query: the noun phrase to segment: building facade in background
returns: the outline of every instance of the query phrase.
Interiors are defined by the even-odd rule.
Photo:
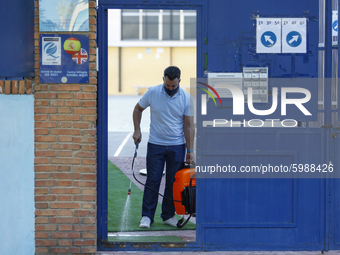
[[[185,87],[189,88],[190,84],[190,78],[196,78],[196,10],[151,10],[133,9],[121,10],[113,9],[109,10],[108,57],[109,80],[108,89],[109,95],[128,95],[141,94],[145,92],[149,86],[157,85],[161,83],[164,66],[175,65],[179,67],[182,71],[182,78],[181,85]]]

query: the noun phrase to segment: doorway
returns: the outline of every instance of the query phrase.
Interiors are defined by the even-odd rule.
[[[200,70],[196,64],[196,51],[198,59],[200,54],[196,50],[196,29],[199,25],[200,6],[188,6],[182,5],[174,7],[165,5],[160,9],[141,9],[134,5],[128,6],[124,5],[124,9],[119,9],[119,5],[113,6],[99,6],[98,41],[100,48],[100,71],[98,97],[98,210],[105,221],[101,221],[98,227],[98,236],[102,243],[98,246],[114,244],[126,243],[133,248],[136,243],[153,242],[158,248],[161,243],[191,242],[189,246],[195,245],[196,241],[195,220],[193,222],[190,230],[157,231],[148,231],[149,237],[145,238],[145,233],[140,232],[136,233],[136,223],[131,231],[129,224],[123,223],[128,213],[135,210],[127,208],[132,204],[127,201],[137,193],[142,194],[143,187],[133,179],[131,169],[132,158],[135,148],[131,137],[133,129],[132,120],[132,109],[150,85],[156,85],[162,83],[163,70],[170,65],[177,65],[182,71],[182,79],[181,86],[190,89],[190,78],[196,77]],[[140,186],[132,186],[131,195],[127,196],[129,185],[124,186],[122,203],[118,206],[122,209],[114,218],[110,217],[112,207],[109,201],[115,201],[116,191],[110,192],[111,170],[113,164],[118,169],[126,179],[128,184],[131,180]],[[141,182],[145,183],[145,177],[138,172],[145,167],[145,158],[149,119],[148,112],[144,110],[142,128],[144,144],[140,145],[134,167],[135,175]],[[119,43],[115,42],[110,35],[110,26],[113,22],[110,15],[116,18],[120,17],[122,23],[118,26],[121,39]],[[150,70],[147,74],[148,78],[143,75],[148,64]],[[112,223],[116,220],[120,222],[116,227],[112,229]],[[136,217],[138,224],[142,213],[138,212]],[[155,239],[151,236],[162,236],[166,238]],[[139,81],[133,80],[133,76],[140,77]],[[162,22],[162,24],[156,24],[156,19]],[[202,31],[198,30],[197,34],[202,35]],[[140,20],[147,20],[146,25]],[[132,24],[135,19],[137,24]],[[109,165],[105,165],[109,159]],[[136,34],[131,32],[135,29]],[[160,193],[164,192],[161,187]],[[155,218],[160,216],[156,213]],[[116,203],[113,207],[117,207]]]

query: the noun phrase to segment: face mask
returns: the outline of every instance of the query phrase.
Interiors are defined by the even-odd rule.
[[[179,84],[178,87],[175,89],[171,90],[167,89],[164,85],[165,92],[170,96],[172,96],[177,93],[177,92],[179,88]]]

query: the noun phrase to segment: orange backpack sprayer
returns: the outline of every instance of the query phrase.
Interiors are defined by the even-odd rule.
[[[169,198],[165,197],[157,191],[147,186],[138,180],[135,176],[133,168],[134,168],[134,162],[137,155],[137,151],[139,144],[139,139],[136,144],[135,152],[132,163],[132,173],[135,180],[142,185],[150,189],[166,199],[173,200],[174,202],[176,213],[179,215],[186,215],[191,214],[183,224],[184,217],[178,221],[177,226],[178,228],[182,228],[188,222],[191,217],[196,215],[196,178],[195,167],[190,165],[183,164],[183,168],[176,173],[175,177],[175,181],[173,185],[173,198]],[[129,185],[128,195],[132,194],[131,193],[131,180]]]
[[[190,217],[196,214],[196,175],[194,166],[184,164],[183,168],[176,173],[175,177],[175,181],[173,185],[173,194],[175,209],[177,214],[182,215],[186,215],[190,214],[189,218],[183,223],[184,219],[178,220],[177,227],[181,228],[189,221]]]

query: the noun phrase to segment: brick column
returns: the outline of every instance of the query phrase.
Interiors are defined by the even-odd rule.
[[[96,117],[97,80],[96,63],[96,18],[96,0],[89,0],[90,14],[90,33],[81,32],[75,33],[89,35],[89,53],[90,75],[89,84],[39,84],[40,51],[39,30],[39,0],[35,0],[35,79],[33,85],[33,91],[35,99],[35,212],[35,242],[37,254],[50,253],[95,253],[96,249]]]

